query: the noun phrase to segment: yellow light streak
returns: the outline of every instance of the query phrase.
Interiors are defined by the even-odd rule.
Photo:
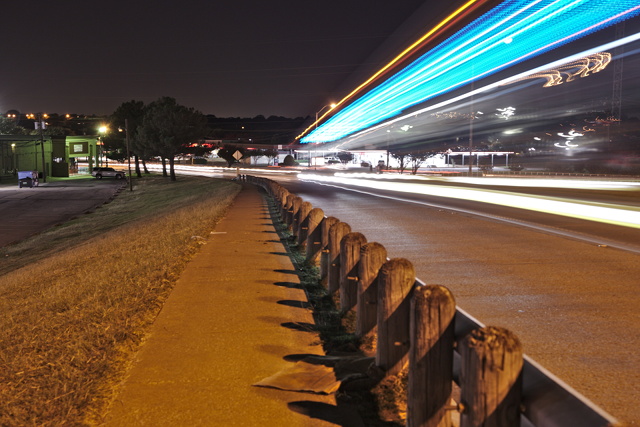
[[[354,96],[361,90],[405,57],[411,53],[430,37],[455,18],[470,7],[476,3],[482,3],[488,0],[470,0],[460,7],[444,19],[398,55],[364,82],[338,102],[336,103],[334,108],[326,112],[294,139],[298,140],[311,130],[316,128],[317,124],[322,121],[325,117],[338,107],[339,107]]]

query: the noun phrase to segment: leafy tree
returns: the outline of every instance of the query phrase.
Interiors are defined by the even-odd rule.
[[[352,161],[354,157],[352,153],[346,151],[342,151],[337,154],[337,156],[340,161],[343,165],[345,165],[351,161]]]
[[[166,160],[169,160],[170,176],[172,181],[176,181],[175,170],[175,156],[189,151],[190,144],[206,134],[206,120],[204,115],[198,111],[178,104],[174,98],[168,97],[162,97],[147,106],[138,134],[147,144],[152,143],[154,153],[160,156],[163,161],[163,173],[166,173]]]
[[[255,150],[250,150],[248,153],[248,155],[252,158],[253,162],[253,164],[256,164],[260,157],[264,157],[265,155],[265,150],[261,149],[257,149]]]
[[[110,120],[110,124],[113,129],[117,129],[129,132],[129,148],[133,154],[135,159],[135,170],[138,177],[142,176],[140,169],[140,159],[147,159],[150,155],[150,147],[146,146],[144,142],[138,136],[138,128],[141,126],[145,111],[144,102],[132,100],[122,103],[112,114]],[[126,133],[119,133],[123,139],[126,148]],[[132,153],[127,153],[126,159]],[[144,167],[147,173],[146,167],[143,162]]]
[[[268,164],[270,165],[273,164],[275,158],[277,158],[279,153],[278,154],[278,150],[273,148],[263,150],[264,154],[269,160]]]
[[[217,154],[220,158],[224,159],[227,163],[228,167],[231,167],[237,161],[233,155],[238,150],[242,155],[243,159],[246,155],[246,151],[244,148],[228,145],[226,145],[219,149]]]
[[[401,174],[403,173],[406,168],[408,164],[408,159],[409,155],[407,152],[399,151],[390,151],[391,156],[398,161],[399,165],[399,170]]]
[[[27,133],[24,128],[17,125],[14,119],[9,118],[5,117],[0,117],[0,134],[5,135],[23,135]]]
[[[424,151],[414,152],[408,154],[411,166],[411,174],[416,175],[418,170],[425,160],[432,156],[433,154],[432,152]]]

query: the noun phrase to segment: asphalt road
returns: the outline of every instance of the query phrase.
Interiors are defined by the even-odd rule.
[[[405,257],[415,265],[418,277],[427,283],[447,286],[453,292],[458,305],[485,324],[506,327],[518,335],[528,355],[615,417],[632,425],[640,425],[640,408],[636,403],[640,393],[640,357],[637,350],[640,344],[640,326],[637,312],[640,307],[640,255],[632,250],[640,241],[638,230],[553,215],[484,205],[491,218],[485,218],[460,211],[482,210],[481,204],[422,196],[399,196],[413,199],[413,203],[322,185],[301,182],[294,178],[272,177],[293,192],[330,215],[350,224],[353,230],[363,233],[369,241],[377,241],[385,246],[390,257]],[[633,204],[637,201],[637,194],[619,196],[597,192],[597,198]],[[631,251],[615,249],[598,241],[621,241],[621,246],[630,246]],[[544,227],[537,229],[506,222],[513,219]],[[566,195],[577,197],[575,191],[565,191]],[[432,207],[419,203],[434,203],[440,207]],[[454,210],[443,207],[449,202]]]
[[[6,184],[0,185],[0,242],[0,247],[16,242],[82,214],[90,211],[112,199],[125,183],[124,181],[109,179],[97,180],[91,177],[65,180],[42,183],[37,187],[31,188],[27,187],[19,188],[16,183],[12,185]]]
[[[640,343],[640,329],[637,312],[640,307],[640,255],[636,252],[616,249],[598,242],[615,241],[637,248],[640,236],[636,230],[568,218],[460,201],[403,195],[410,202],[390,199],[398,194],[385,194],[385,198],[270,175],[292,191],[330,215],[350,224],[353,230],[361,232],[371,241],[382,243],[387,249],[390,257],[405,257],[414,264],[419,278],[426,282],[444,285],[452,290],[458,305],[485,324],[507,327],[518,335],[528,355],[612,415],[630,425],[640,425],[640,408],[635,403],[640,394],[640,357],[637,350]],[[34,189],[0,185],[0,246],[18,240],[93,209],[113,197],[123,183],[115,181],[86,179],[77,181],[55,182]],[[601,201],[635,205],[638,194],[590,193]],[[577,191],[545,190],[545,194],[583,198],[588,195]],[[512,219],[540,225],[543,229],[530,228],[507,222]],[[464,212],[484,209],[492,218],[485,218]],[[450,202],[452,210],[443,207]]]

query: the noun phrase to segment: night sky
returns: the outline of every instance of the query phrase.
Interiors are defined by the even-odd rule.
[[[367,59],[408,18],[423,4],[426,0],[327,0],[320,2],[285,0],[270,2],[253,0],[215,1],[190,0],[172,1],[108,1],[7,2],[2,6],[3,20],[1,27],[0,113],[14,108],[23,113],[35,112],[109,115],[123,102],[133,99],[148,103],[162,96],[173,96],[179,103],[219,117],[245,117],[278,115],[292,117],[311,115],[328,103],[339,100],[344,93],[336,90],[354,70],[366,63]]]

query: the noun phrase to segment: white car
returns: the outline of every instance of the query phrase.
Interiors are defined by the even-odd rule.
[[[110,167],[94,167],[92,171],[91,175],[98,179],[102,179],[104,177],[113,177],[116,179],[122,179],[126,178],[126,172],[124,171],[116,170]]]

